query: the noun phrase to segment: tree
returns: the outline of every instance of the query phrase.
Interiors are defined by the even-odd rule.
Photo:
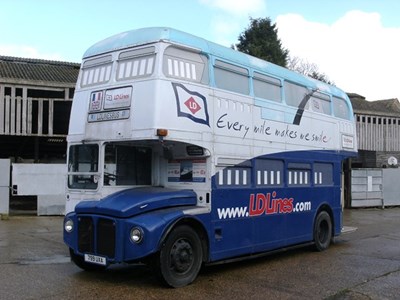
[[[278,37],[278,31],[275,24],[272,24],[270,18],[262,18],[254,19],[250,18],[250,25],[245,31],[241,33],[238,39],[240,41],[235,45],[236,49],[247,54],[260,58],[281,66],[286,67],[289,53],[287,49],[283,48],[280,40]]]
[[[320,72],[316,64],[308,62],[308,61],[300,58],[296,56],[292,57],[289,57],[287,64],[287,68],[291,70],[295,71],[299,73],[310,77],[324,82],[329,84],[334,85],[334,82],[333,82],[328,78],[326,74]]]
[[[320,72],[316,64],[307,61],[298,57],[289,57],[289,50],[283,48],[280,40],[278,37],[278,31],[275,24],[272,23],[270,18],[260,18],[256,19],[250,18],[250,24],[248,28],[238,36],[239,43],[231,47],[245,53],[287,68],[296,72],[324,82],[333,85],[335,84],[328,78],[326,74]]]

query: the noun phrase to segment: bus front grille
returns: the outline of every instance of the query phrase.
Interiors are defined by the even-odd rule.
[[[94,228],[93,219],[90,217],[79,217],[78,220],[78,248],[79,252],[84,253],[94,253]]]
[[[101,218],[97,219],[97,223],[92,217],[78,217],[78,248],[79,252],[84,253],[90,253],[105,256],[109,258],[114,258],[115,254],[115,242],[116,230],[115,221],[109,219]]]
[[[107,256],[112,259],[115,255],[115,223],[113,220],[107,219],[99,219],[98,222],[97,227],[98,225],[97,234],[97,252],[98,254]]]

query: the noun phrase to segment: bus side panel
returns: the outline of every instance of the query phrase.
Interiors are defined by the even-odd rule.
[[[334,234],[335,236],[340,234],[341,233],[343,224],[342,223],[343,208],[341,200],[342,193],[341,192],[342,186],[341,188],[342,183],[341,179],[342,173],[342,162],[339,160],[334,166],[334,180],[336,184],[337,188],[334,190],[335,194],[333,195],[335,203],[333,207],[334,221]]]
[[[340,179],[341,165],[341,156],[331,152],[318,152],[298,151],[262,156],[261,161],[257,158],[221,170],[213,177],[212,208],[212,218],[210,250],[212,260],[224,259],[230,257],[267,251],[298,244],[313,241],[313,233],[314,223],[318,210],[325,205],[327,212],[332,212],[332,223],[335,235],[340,234],[341,224]],[[253,174],[244,181],[245,174]],[[260,174],[268,177],[270,181],[265,180]]]
[[[256,216],[252,218],[254,223],[255,233],[254,253],[271,250],[282,247],[286,246],[286,235],[287,227],[286,222],[287,216],[282,214],[273,214],[267,215],[264,213],[260,216]]]
[[[337,194],[335,191],[337,187],[322,188],[314,187],[310,187],[308,188],[296,188],[288,189],[290,194],[296,198],[293,208],[293,212],[287,215],[287,241],[288,245],[296,244],[313,240],[313,230],[315,218],[318,210],[323,204],[327,204],[333,211],[332,200]]]
[[[218,260],[230,257],[238,256],[251,253],[253,248],[254,238],[253,234],[254,230],[252,219],[248,217],[248,191],[243,189],[220,189],[212,191],[212,216],[210,250],[210,254],[211,260]]]

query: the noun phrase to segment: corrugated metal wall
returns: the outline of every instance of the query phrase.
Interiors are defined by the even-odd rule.
[[[399,189],[400,175],[400,168],[395,168],[381,169],[375,168],[377,169],[353,169],[351,174],[351,207],[375,207],[396,206],[400,206],[400,193]]]
[[[351,207],[366,207],[383,206],[382,181],[382,169],[353,169],[351,179]]]

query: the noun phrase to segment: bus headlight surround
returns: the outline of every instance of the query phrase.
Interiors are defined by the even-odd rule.
[[[139,227],[133,227],[130,232],[130,239],[133,243],[138,244],[143,240],[143,236],[144,236],[143,230]]]
[[[67,233],[71,233],[73,231],[74,227],[74,223],[72,219],[67,219],[64,224],[64,229]]]

